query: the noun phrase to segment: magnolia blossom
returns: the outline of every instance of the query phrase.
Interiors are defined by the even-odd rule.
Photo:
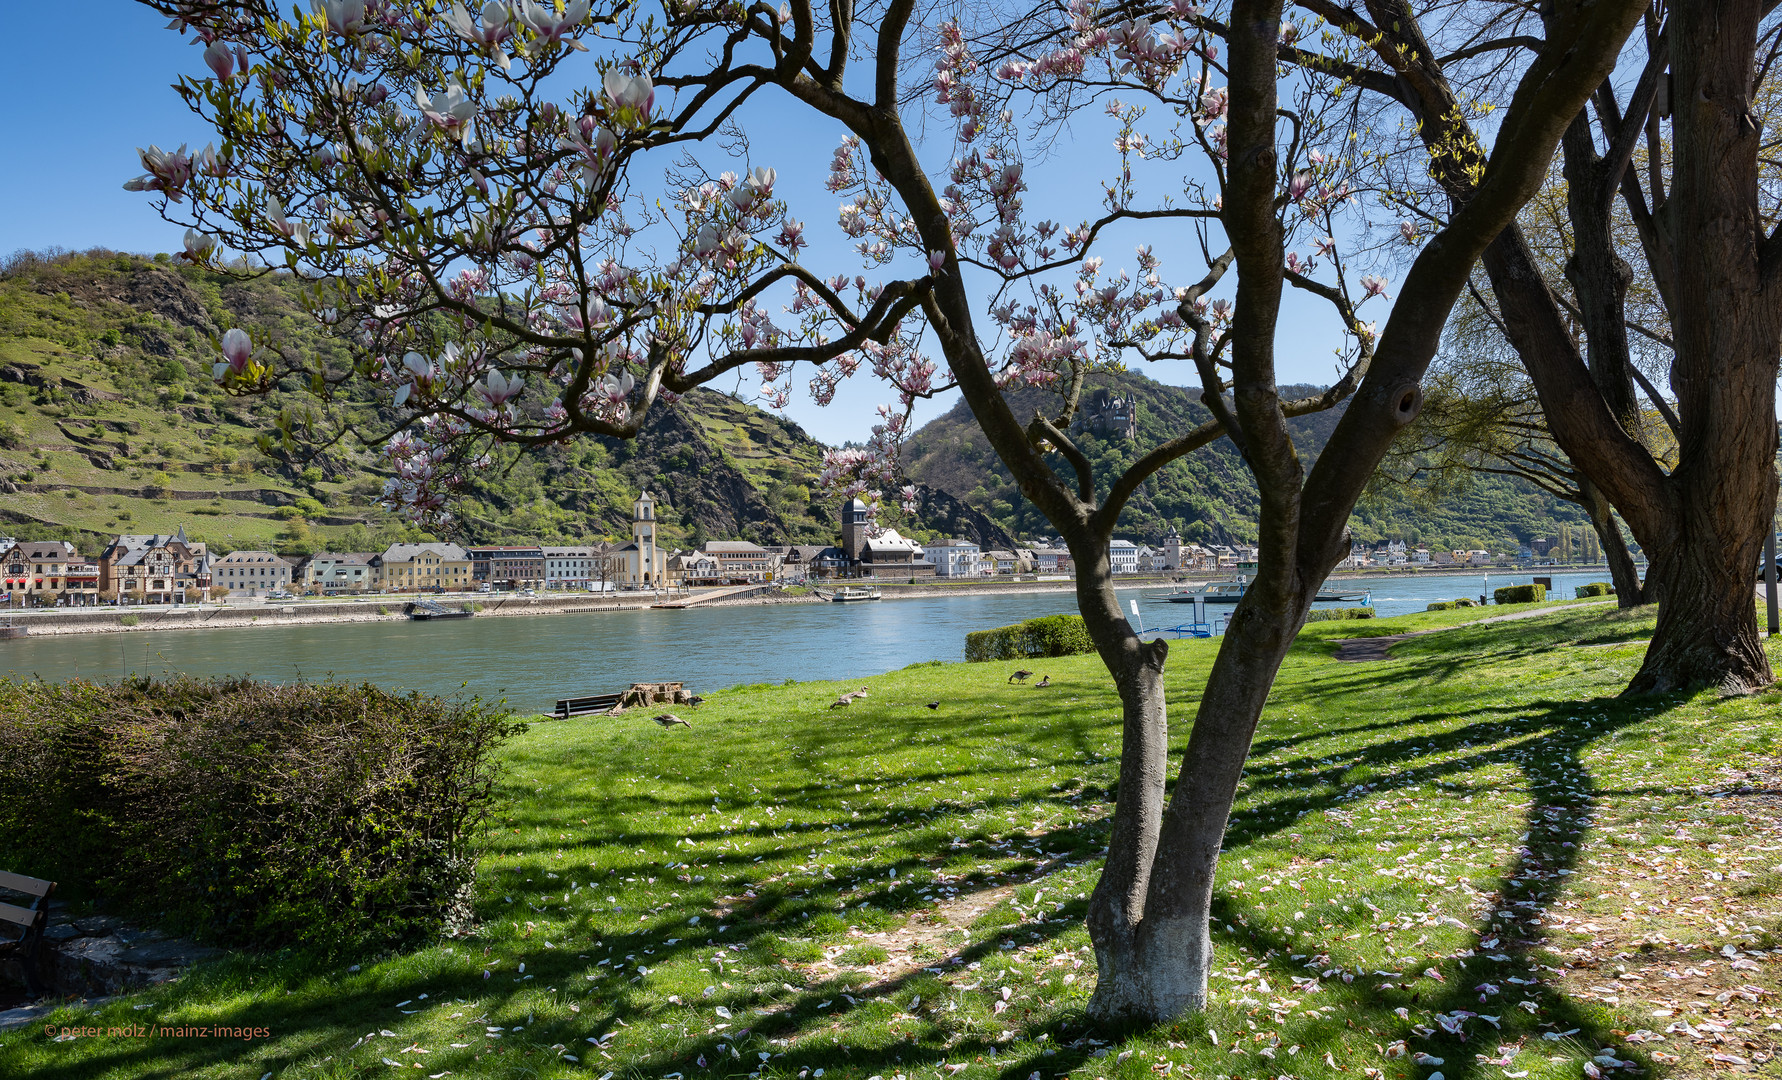
[[[401,362],[411,378],[397,389],[394,399],[395,406],[402,407],[414,394],[427,392],[438,374],[433,360],[417,352],[411,351],[405,354]],[[447,345],[445,359],[452,362],[457,358],[456,343]]]
[[[505,377],[497,370],[491,369],[488,374],[484,383],[478,386],[478,392],[495,408],[499,408],[519,395],[523,387],[523,376],[517,373]]]
[[[355,34],[364,29],[366,12],[366,0],[312,0],[312,9],[330,30],[345,35]]]
[[[252,342],[247,333],[239,328],[232,328],[223,335],[220,345],[224,360],[213,365],[213,380],[223,382],[230,376],[240,376],[246,372],[252,356]]]
[[[1387,280],[1375,275],[1365,275],[1359,280],[1364,290],[1364,299],[1377,296],[1387,299],[1391,299],[1386,292]]]
[[[203,56],[204,61],[212,70],[220,81],[228,82],[234,74],[235,58],[226,42],[219,39],[210,44],[204,51]]]
[[[184,250],[181,256],[191,262],[202,265],[210,259],[217,247],[217,241],[212,237],[187,228],[183,236]]]
[[[1297,202],[1301,200],[1313,185],[1314,179],[1312,174],[1309,170],[1295,173],[1289,182],[1288,195],[1292,201]]]
[[[475,103],[470,100],[463,86],[455,81],[448,84],[442,91],[429,95],[418,85],[415,91],[415,100],[425,119],[447,134],[453,135],[462,140],[469,139],[476,110]]]
[[[293,222],[287,218],[282,200],[275,196],[268,195],[266,207],[266,220],[275,230],[292,239],[302,246],[307,246],[309,242],[308,225],[301,220]]]
[[[558,14],[553,3],[540,4],[532,0],[520,0],[519,12],[522,20],[536,32],[541,40],[548,44],[565,42],[565,35],[588,18],[591,6],[590,0],[569,0],[562,14]],[[579,50],[586,50],[577,42],[568,39],[567,44]]]
[[[749,176],[730,189],[727,199],[739,213],[748,214],[760,204],[770,199],[777,174],[776,169],[765,167],[756,167]]]
[[[632,128],[647,126],[654,105],[654,87],[648,75],[627,76],[615,66],[603,75],[602,86],[616,122]],[[587,6],[585,2],[581,5],[585,14]]]
[[[1398,230],[1401,237],[1407,244],[1415,244],[1418,238],[1418,229],[1416,223],[1409,221],[1404,221],[1399,223]]]
[[[609,403],[616,406],[625,405],[635,385],[635,378],[628,370],[615,377],[612,373],[604,374],[598,384],[598,393]]]
[[[510,69],[510,59],[500,44],[513,35],[516,21],[509,4],[503,0],[488,0],[481,12],[482,23],[479,27],[470,13],[460,4],[455,3],[445,13],[446,24],[463,39],[485,48],[504,71]]]
[[[176,151],[164,151],[158,145],[152,144],[147,149],[137,148],[142,165],[147,171],[145,175],[126,182],[124,188],[131,191],[159,191],[165,193],[174,203],[182,200],[184,188],[192,178],[197,166],[183,143]],[[201,156],[214,163],[214,150],[208,146]]]

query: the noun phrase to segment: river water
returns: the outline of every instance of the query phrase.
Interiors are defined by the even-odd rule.
[[[248,674],[273,681],[336,678],[446,694],[462,689],[527,710],[548,711],[559,697],[621,690],[631,682],[679,680],[698,693],[746,683],[844,679],[876,674],[920,661],[961,659],[965,633],[1043,615],[1076,612],[1074,593],[1062,591],[1008,595],[933,597],[850,604],[790,604],[416,622],[367,622],[32,637],[0,642],[0,672],[55,681],[77,676],[106,680],[128,673]],[[1481,593],[1480,575],[1428,578],[1388,578],[1363,581],[1382,617],[1423,610],[1428,601]],[[1123,606],[1138,598],[1145,626],[1170,626],[1190,620],[1192,607],[1144,600],[1164,589],[1121,590]],[[1555,597],[1571,597],[1572,586],[1606,577],[1600,572],[1553,575]],[[1491,588],[1530,581],[1524,575],[1491,577]]]

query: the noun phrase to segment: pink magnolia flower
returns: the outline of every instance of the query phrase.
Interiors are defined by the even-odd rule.
[[[520,394],[523,388],[523,376],[517,373],[505,377],[496,369],[488,372],[485,382],[477,387],[479,392],[493,408],[499,408]]]
[[[1415,223],[1410,221],[1404,221],[1399,224],[1398,229],[1401,238],[1407,243],[1415,243],[1418,238],[1418,229]]]
[[[212,70],[220,81],[227,82],[233,77],[235,66],[235,57],[226,42],[219,39],[210,44],[204,51],[203,56],[204,61]]]
[[[1366,275],[1361,278],[1360,282],[1364,290],[1364,299],[1376,296],[1386,299],[1391,299],[1386,290],[1388,283],[1384,278],[1374,275]]]
[[[230,376],[241,376],[247,369],[252,357],[252,342],[247,333],[239,328],[232,328],[223,335],[220,346],[224,360],[213,365],[213,380],[223,382]]]
[[[426,120],[442,131],[463,140],[468,137],[476,111],[475,103],[470,100],[463,86],[455,81],[448,84],[442,91],[429,95],[418,85],[415,91],[416,103]]]
[[[520,16],[538,35],[540,39],[549,44],[564,42],[566,34],[587,19],[591,8],[590,0],[569,0],[562,14],[558,15],[552,3],[541,4],[531,0],[521,0]],[[567,44],[578,49],[585,48],[571,39]]]
[[[615,66],[609,69],[603,77],[602,86],[616,122],[631,127],[642,127],[648,125],[654,102],[654,87],[648,75],[627,76]]]
[[[516,21],[509,4],[503,0],[488,0],[481,10],[482,23],[479,27],[470,13],[460,4],[454,3],[444,16],[447,25],[463,39],[486,49],[504,71],[510,68],[510,59],[500,44],[514,34]]]
[[[1327,257],[1334,257],[1336,248],[1335,241],[1333,235],[1315,239],[1314,243],[1318,254]]]
[[[366,12],[366,0],[312,0],[312,9],[322,20],[329,30],[345,35],[356,34],[364,28]]]
[[[191,262],[201,265],[207,263],[217,248],[217,241],[212,237],[199,233],[189,227],[185,231],[183,240],[184,246],[182,257]]]
[[[1313,185],[1313,174],[1309,171],[1301,171],[1294,174],[1289,183],[1288,194],[1291,201],[1296,202],[1301,200]]]
[[[132,191],[159,191],[165,193],[174,203],[182,200],[184,188],[194,174],[195,164],[184,143],[176,151],[164,151],[158,145],[152,144],[146,149],[138,148],[139,157],[147,174],[124,183],[124,189]],[[207,149],[213,159],[215,151]]]

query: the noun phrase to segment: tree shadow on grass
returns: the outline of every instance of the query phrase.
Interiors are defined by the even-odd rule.
[[[1545,1049],[1544,1032],[1566,1032],[1591,1049],[1612,1044],[1613,1034],[1588,1010],[1536,979],[1542,915],[1575,863],[1598,794],[1581,757],[1592,742],[1651,715],[1611,699],[1481,707],[1460,727],[1375,741],[1335,761],[1306,754],[1285,762],[1255,761],[1246,778],[1251,806],[1232,816],[1228,850],[1283,832],[1304,815],[1506,763],[1520,769],[1528,784],[1527,838],[1498,881],[1490,916],[1473,930],[1475,955],[1444,963],[1446,982],[1355,979],[1351,984],[1321,975],[1321,992],[1363,1010],[1375,1022],[1445,1060],[1449,1080],[1488,1074],[1475,1055],[1524,1038]],[[799,933],[803,913],[835,910],[831,896],[795,900],[763,890],[739,909],[727,933],[698,932],[667,946],[663,936],[686,932],[684,908],[656,914],[629,931],[604,933],[598,950],[519,945],[487,979],[476,972],[409,971],[354,978],[327,964],[244,957],[196,973],[161,994],[147,1014],[119,1005],[100,1013],[100,1025],[178,1020],[184,1007],[203,1011],[206,1023],[269,1028],[281,1041],[275,1058],[240,1040],[191,1039],[170,1050],[165,1040],[112,1038],[98,1052],[33,1074],[60,1080],[101,1076],[173,1077],[204,1069],[235,1068],[256,1075],[299,1060],[315,1062],[400,1019],[395,1003],[421,994],[473,1000],[475,1013],[509,1025],[519,992],[537,986],[580,987],[596,952],[648,954],[656,965],[690,953],[771,951],[781,934]],[[798,1050],[797,1064],[809,1068],[848,1068],[886,1075],[982,1058],[1009,1078],[1068,1072],[1097,1052],[1081,1015],[1044,1010],[1013,1023],[988,1013],[988,996],[963,1024],[913,1008],[909,1001],[941,971],[967,967],[1010,946],[1054,939],[1080,926],[1082,903],[1074,902],[1046,922],[1019,922],[935,959],[928,967],[860,989],[857,977],[841,976],[803,987],[724,989],[703,1004],[747,1015],[748,1033],[689,1030],[676,1047],[641,1054],[622,1063],[637,1070],[680,1071],[691,1080],[737,1074],[749,1065],[730,1055],[779,1051],[771,1040],[809,1038],[837,1022],[875,1015],[887,1025],[873,1045],[849,1044],[846,1038]],[[493,1045],[480,1065],[436,1049],[426,1064],[462,1074],[537,1068],[556,1056],[543,1043],[574,1045],[593,1063],[584,1035],[682,1016],[647,992],[608,977],[577,1019],[543,1026],[529,1045]],[[1250,919],[1238,899],[1223,896],[1215,933],[1267,960],[1282,980],[1314,973],[1287,958],[1308,945]],[[1421,715],[1258,743],[1262,756],[1316,739],[1425,727],[1454,717]],[[885,889],[851,899],[888,914],[911,913],[926,901]],[[732,889],[751,874],[747,853],[707,860]],[[1456,1022],[1467,1039],[1395,1015],[1398,1008],[1431,1010]],[[1307,1053],[1340,1047],[1353,1034],[1333,1025],[1306,1033]],[[910,858],[859,865],[852,877],[870,879],[914,867]],[[1075,852],[1099,839],[1100,823],[1088,822],[1061,832]],[[1515,1003],[1506,974],[1527,978],[1533,1013]],[[1008,1030],[1026,1039],[1019,1054],[991,1054]],[[402,1061],[400,1040],[374,1035],[379,1055]],[[787,837],[777,858],[810,845],[810,831]],[[1335,969],[1342,945],[1334,942],[1310,948]],[[886,811],[870,827],[889,833],[909,825]],[[1501,1033],[1479,1018],[1462,1012],[1497,1015]],[[543,885],[518,900],[541,899]],[[510,965],[523,957],[527,975]],[[936,770],[934,778],[967,772]]]

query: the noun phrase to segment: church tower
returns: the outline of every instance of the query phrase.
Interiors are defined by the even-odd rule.
[[[1171,532],[1164,542],[1165,560],[1166,569],[1177,570],[1183,568],[1183,540],[1178,531],[1172,527]]]
[[[655,504],[651,493],[646,490],[639,495],[634,504],[632,524],[632,538],[638,549],[638,579],[641,583],[652,584],[659,583],[664,570],[658,566],[660,558],[656,542],[656,527]]]
[[[850,563],[860,561],[865,544],[868,539],[868,521],[869,509],[862,500],[855,498],[850,500],[842,507],[841,514],[842,549]]]

